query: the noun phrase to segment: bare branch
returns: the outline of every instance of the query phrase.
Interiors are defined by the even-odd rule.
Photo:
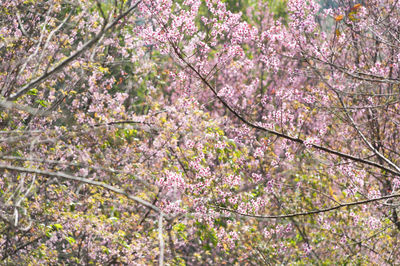
[[[309,65],[322,80],[324,84],[328,87],[335,93],[338,98],[340,103],[342,106],[346,116],[349,119],[352,126],[356,131],[361,138],[363,142],[367,145],[370,150],[389,165],[395,169],[399,174],[400,172],[400,168],[390,160],[388,159],[376,149],[373,146],[367,139],[366,137],[361,131],[350,114],[339,92],[328,83],[320,72],[307,60],[308,65]]]
[[[18,11],[16,14],[17,20],[21,30],[22,34],[26,37],[31,41],[34,43],[37,43],[37,41],[31,38],[31,37],[26,31],[23,25],[20,14],[19,13]]]
[[[36,108],[26,106],[12,102],[13,101],[0,100],[0,107],[2,107],[6,109],[15,109],[26,112],[33,115],[46,116],[51,112],[44,111]]]
[[[119,21],[127,15],[133,10],[140,4],[141,0],[139,0],[136,4],[120,15],[111,23],[98,33],[94,38],[87,42],[79,49],[73,53],[67,58],[51,70],[38,77],[27,84],[21,88],[15,93],[8,98],[11,100],[15,100],[33,87],[38,85],[42,82],[46,80],[53,75],[64,68],[66,66],[73,61],[78,57],[84,52],[90,48],[99,41],[104,34],[105,34],[115,26],[116,26]]]
[[[163,217],[162,212],[159,216],[158,226],[159,226],[158,230],[159,236],[160,248],[159,253],[159,265],[162,266],[164,265],[164,249],[165,243],[164,245],[163,230]]]
[[[391,194],[393,195],[382,196],[382,197],[353,202],[340,204],[336,206],[328,208],[320,209],[309,211],[290,214],[284,215],[271,215],[267,216],[259,215],[254,215],[242,213],[239,212],[231,209],[218,206],[213,206],[221,210],[222,210],[230,212],[238,215],[241,216],[259,219],[259,220],[278,219],[293,218],[291,217],[306,216],[313,215],[321,213],[328,212],[346,207],[348,207],[360,205],[367,204],[378,201],[386,200],[388,199],[400,197],[400,194]]]
[[[135,196],[129,195],[126,191],[112,186],[105,183],[81,177],[75,176],[70,175],[62,172],[52,172],[48,171],[29,168],[19,167],[8,165],[0,164],[0,169],[27,173],[38,174],[44,176],[59,178],[80,182],[100,187],[111,191],[115,193],[123,195],[130,199],[155,211],[158,213],[162,214],[162,212],[159,208],[148,202],[142,199]]]
[[[121,174],[130,175],[131,173],[125,171],[115,170],[115,169],[96,166],[92,166],[88,164],[80,163],[64,162],[66,161],[49,160],[45,159],[28,157],[6,156],[0,156],[0,159],[6,160],[25,161],[40,162],[38,163],[54,164],[71,166],[76,167],[86,167],[90,168],[94,170],[98,170],[107,172],[115,174]],[[145,185],[149,188],[153,188],[153,185],[146,181],[146,180],[136,177],[135,176],[135,181],[139,181]]]

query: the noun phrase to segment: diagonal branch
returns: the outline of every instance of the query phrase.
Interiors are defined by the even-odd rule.
[[[73,53],[67,58],[51,70],[36,78],[21,88],[15,93],[9,97],[9,100],[15,100],[22,95],[28,91],[33,87],[38,85],[53,75],[61,70],[78,57],[84,52],[90,48],[100,40],[103,35],[104,35],[114,27],[118,24],[119,21],[127,15],[138,6],[142,2],[139,0],[136,4],[131,7],[120,15],[113,21],[102,29],[94,38],[87,42],[79,49]]]
[[[216,90],[208,81],[194,66],[187,62],[176,46],[171,43],[172,47],[179,58],[184,62],[186,66],[190,68],[207,87],[212,91],[215,96],[223,105],[226,108],[236,117],[241,121],[248,126],[257,130],[263,131],[276,136],[292,141],[297,143],[304,144],[304,140],[299,138],[292,137],[286,134],[270,129],[265,128],[254,123],[246,119],[237,112],[225,101],[218,94]],[[360,163],[376,167],[394,175],[400,176],[400,172],[389,168],[385,166],[375,162],[357,157],[344,153],[322,146],[315,144],[310,145],[316,149],[331,154]]]
[[[74,176],[61,172],[52,172],[48,171],[29,168],[19,167],[8,165],[0,164],[0,169],[27,173],[43,175],[44,176],[59,178],[75,181],[104,188],[115,193],[123,195],[132,200],[157,212],[158,213],[162,214],[162,212],[159,208],[152,204],[140,198],[131,195],[124,190],[115,187],[102,182],[97,181],[88,179],[82,177]]]
[[[321,213],[328,212],[346,207],[356,206],[359,205],[368,204],[373,202],[380,201],[387,199],[395,198],[400,197],[400,194],[391,194],[393,195],[382,196],[382,197],[353,202],[340,204],[336,206],[332,207],[314,210],[310,211],[295,213],[284,215],[272,215],[266,216],[258,215],[254,215],[243,213],[238,212],[238,211],[227,208],[216,206],[214,206],[220,210],[222,210],[227,211],[238,215],[241,216],[259,219],[260,220],[276,219],[280,219],[291,218],[301,216],[306,216],[313,215]]]
[[[359,128],[355,122],[353,118],[349,113],[348,108],[344,102],[339,92],[329,84],[319,71],[307,60],[306,60],[308,64],[315,72],[321,79],[325,85],[335,93],[343,109],[346,116],[349,120],[352,126],[356,131],[361,138],[362,140],[368,147],[377,156],[384,161],[389,165],[395,169],[398,173],[400,173],[400,169],[397,165],[387,158],[381,153],[376,149],[373,146],[368,140],[361,130]]]
[[[29,157],[7,156],[1,156],[0,154],[0,158],[1,160],[22,161],[28,161],[41,163],[46,164],[53,164],[62,165],[81,168],[82,167],[87,167],[94,170],[103,171],[114,174],[120,174],[129,175],[132,174],[126,171],[118,170],[117,170],[110,167],[107,168],[88,164],[84,163],[76,163],[57,160],[51,160],[39,158]],[[153,185],[147,181],[141,178],[135,176],[134,180],[139,182],[146,186],[147,188],[152,189],[153,189]]]
[[[346,115],[350,121],[352,125],[357,132],[360,136],[365,144],[367,145],[369,149],[375,153],[378,157],[384,161],[389,165],[393,167],[398,172],[400,172],[400,168],[376,149],[373,146],[367,139],[366,137],[359,128],[356,124],[352,117],[349,113],[346,106],[339,95],[338,94],[339,100],[344,109]]]
[[[1,108],[10,109],[15,109],[26,112],[33,115],[46,116],[49,114],[50,114],[50,112],[28,106],[26,106],[12,102],[13,101],[0,100],[0,106]]]

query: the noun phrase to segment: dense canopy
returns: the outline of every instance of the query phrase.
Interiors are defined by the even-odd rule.
[[[396,265],[400,263],[400,213],[400,1],[392,0],[239,0],[86,0],[0,0],[0,265],[185,265],[358,264]]]

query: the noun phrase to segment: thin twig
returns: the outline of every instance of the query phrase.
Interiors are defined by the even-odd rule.
[[[242,216],[259,219],[259,220],[272,219],[282,219],[295,217],[302,216],[307,216],[321,213],[328,212],[346,207],[361,205],[383,200],[387,199],[400,197],[400,194],[391,194],[393,195],[382,196],[382,197],[353,202],[340,204],[336,206],[328,208],[314,210],[310,211],[295,213],[284,215],[270,215],[266,216],[260,215],[254,215],[243,213],[241,213],[235,210],[218,206],[213,206],[221,210],[227,211],[241,216]]]
[[[8,165],[0,164],[0,169],[28,173],[37,174],[45,176],[60,178],[70,180],[76,181],[96,186],[104,188],[111,191],[125,196],[130,199],[147,207],[157,212],[158,213],[162,214],[162,212],[159,208],[148,202],[142,199],[135,196],[129,195],[126,191],[107,184],[105,183],[81,177],[75,176],[70,175],[62,172],[52,172],[48,171],[29,168],[19,167]]]

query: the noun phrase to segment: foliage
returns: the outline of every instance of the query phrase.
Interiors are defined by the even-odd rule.
[[[72,264],[97,265],[167,264],[174,265],[223,264],[327,264],[400,264],[398,246],[400,225],[398,210],[400,179],[399,27],[400,7],[397,1],[383,0],[364,1],[258,0],[229,1],[211,0],[149,0],[83,1],[73,0],[7,1],[0,1],[0,94],[0,259],[3,264],[32,265]]]

